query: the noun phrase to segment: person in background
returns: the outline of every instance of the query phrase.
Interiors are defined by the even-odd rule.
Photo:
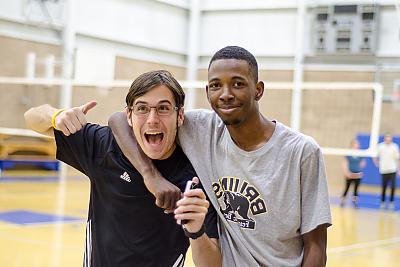
[[[361,181],[362,174],[362,170],[365,166],[365,161],[362,157],[358,156],[346,156],[343,165],[343,169],[345,180],[345,189],[342,196],[340,204],[343,207],[346,201],[346,197],[351,184],[354,184],[354,190],[352,200],[352,202],[355,208],[358,208],[358,188]],[[351,149],[359,149],[360,146],[358,141],[354,138],[351,142]]]
[[[395,196],[396,178],[397,172],[399,171],[400,161],[399,150],[399,146],[393,142],[393,137],[389,132],[384,135],[384,141],[378,145],[378,149],[377,158],[374,158],[374,162],[376,166],[378,166],[382,181],[382,189],[380,209],[386,208],[386,190],[389,183],[391,188],[389,209],[395,210],[394,200]]]

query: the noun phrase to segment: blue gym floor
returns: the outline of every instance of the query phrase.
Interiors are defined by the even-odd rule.
[[[365,209],[380,209],[381,198],[381,194],[363,193],[359,193],[358,204],[358,208]],[[346,200],[345,208],[346,207],[353,207],[353,205],[351,201],[352,197],[352,195],[348,194]],[[331,197],[330,200],[331,204],[336,205],[340,205],[340,197]],[[399,197],[395,197],[395,201],[394,202],[395,206],[395,210],[393,211],[400,211],[400,199]],[[386,206],[388,206],[389,202],[389,196],[390,196],[387,192],[391,190],[387,190],[386,195]]]

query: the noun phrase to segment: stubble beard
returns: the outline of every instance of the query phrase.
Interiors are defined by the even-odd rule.
[[[230,120],[226,119],[222,119],[222,120],[226,126],[234,125],[232,126],[239,125],[241,122],[241,120],[237,119],[232,119]]]
[[[237,118],[230,119],[228,118],[223,118],[223,116],[221,116],[221,115],[218,111],[218,110],[213,107],[213,109],[217,114],[218,116],[223,122],[226,126],[237,125],[241,123],[241,120]]]

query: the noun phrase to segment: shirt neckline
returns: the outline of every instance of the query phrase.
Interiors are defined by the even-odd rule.
[[[246,151],[239,147],[232,139],[228,130],[226,126],[224,126],[224,131],[223,135],[228,148],[230,148],[229,147],[233,149],[235,153],[238,153],[245,156],[252,157],[256,155],[265,153],[267,151],[273,146],[277,139],[277,137],[281,131],[282,126],[278,121],[274,120],[271,122],[275,123],[275,127],[274,131],[268,141],[260,147],[255,150],[250,151]]]

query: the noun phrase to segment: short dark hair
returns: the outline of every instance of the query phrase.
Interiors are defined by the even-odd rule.
[[[135,99],[145,94],[149,91],[155,87],[160,85],[164,85],[170,89],[174,96],[175,102],[176,107],[183,107],[184,105],[185,93],[181,86],[171,73],[165,70],[157,70],[144,73],[137,77],[132,83],[128,93],[126,97],[126,104],[128,108],[132,107]]]
[[[208,69],[210,69],[211,64],[215,61],[221,59],[232,59],[243,60],[247,62],[249,66],[249,70],[255,80],[255,82],[258,82],[258,66],[257,61],[254,56],[254,55],[250,53],[250,52],[243,48],[238,46],[228,46],[221,49],[214,54],[209,64]]]

